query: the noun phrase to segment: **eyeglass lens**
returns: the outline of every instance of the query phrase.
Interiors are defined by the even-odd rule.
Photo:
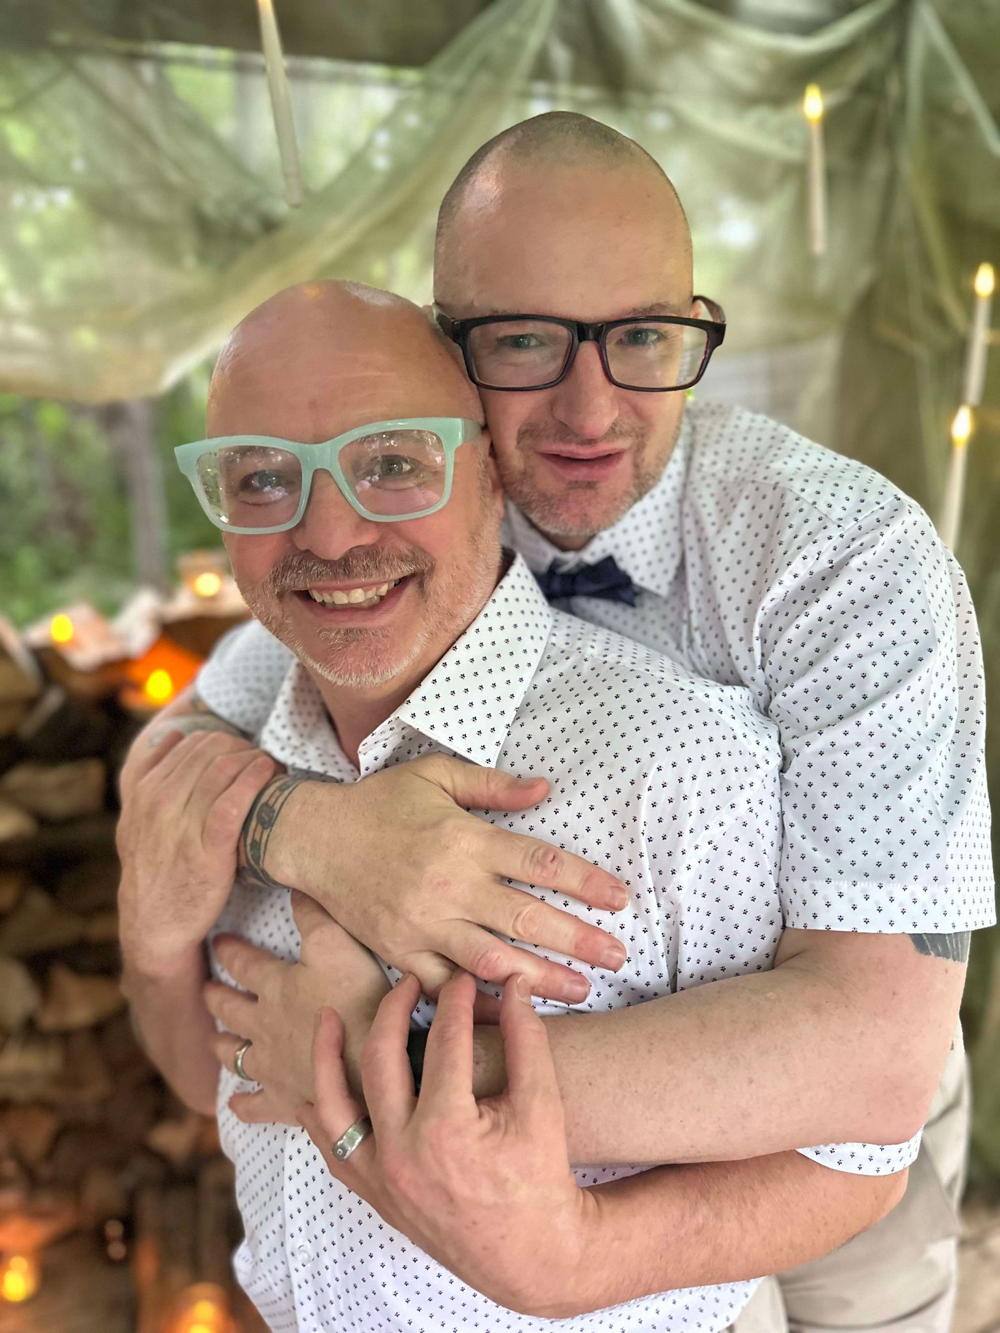
[[[560,377],[572,349],[573,335],[570,329],[553,322],[533,320],[521,322],[496,321],[478,325],[469,330],[468,348],[476,381],[487,387],[526,388],[544,385]],[[646,320],[632,324],[618,325],[606,330],[604,342],[611,377],[626,387],[662,389],[683,387],[695,379],[707,349],[708,335],[698,327]]]
[[[345,482],[362,509],[375,516],[405,517],[423,512],[437,504],[443,495],[447,468],[446,451],[439,435],[429,430],[404,429],[361,436],[341,447],[338,458]],[[219,520],[234,527],[267,529],[292,522],[302,505],[303,471],[298,457],[290,451],[261,444],[233,444],[207,452],[198,459],[197,477],[208,507]]]

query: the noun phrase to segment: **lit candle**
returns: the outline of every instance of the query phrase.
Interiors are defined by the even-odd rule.
[[[152,671],[143,683],[143,693],[148,701],[158,706],[163,705],[171,699],[175,692],[174,682],[170,672],[163,668],[157,668]]]
[[[970,406],[976,406],[981,402],[985,377],[992,297],[995,284],[994,267],[988,263],[981,263],[978,267],[973,284],[975,296],[972,320],[967,348],[963,401]]]
[[[951,427],[952,449],[938,529],[941,539],[953,552],[959,539],[960,524],[964,495],[967,449],[974,427],[973,415],[968,405],[962,405],[955,414]]]
[[[301,204],[303,196],[299,156],[288,83],[279,31],[272,0],[258,0],[260,31],[269,91],[288,203],[294,208]]]
[[[0,1298],[7,1303],[22,1303],[36,1294],[40,1281],[40,1273],[38,1259],[34,1254],[10,1254],[0,1265]]]
[[[187,1289],[181,1296],[181,1309],[177,1320],[171,1327],[173,1333],[235,1333],[236,1326],[231,1314],[227,1295],[222,1288],[210,1283],[200,1283]]]
[[[203,571],[195,576],[192,582],[192,590],[196,596],[207,599],[217,596],[222,587],[222,578],[216,571]]]
[[[54,644],[67,644],[73,641],[75,630],[72,619],[64,613],[58,613],[52,617],[50,624],[50,635]]]
[[[808,165],[808,194],[810,249],[813,256],[822,256],[826,250],[827,229],[826,208],[826,174],[823,126],[824,105],[821,90],[817,84],[813,83],[806,87],[803,103],[803,112],[809,128]]]

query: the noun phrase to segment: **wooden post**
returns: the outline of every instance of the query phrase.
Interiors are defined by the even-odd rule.
[[[162,464],[156,449],[153,403],[148,398],[104,404],[96,410],[97,418],[106,432],[123,470],[129,501],[133,570],[138,583],[166,592],[168,584],[166,535],[167,525]]]

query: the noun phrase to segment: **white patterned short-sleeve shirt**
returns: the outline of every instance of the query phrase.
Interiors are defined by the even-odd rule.
[[[566,569],[612,555],[640,589],[635,607],[588,597],[565,604],[575,614],[671,656],[701,677],[749,688],[759,711],[777,724],[781,747],[781,909],[786,926],[887,933],[967,931],[993,924],[995,911],[984,750],[985,727],[982,658],[974,612],[963,574],[920,508],[873,470],[800,437],[773,420],[726,405],[694,402],[687,409],[680,437],[660,483],[616,523],[575,554],[560,553],[512,507],[508,516],[509,541],[537,572],[556,560]],[[250,732],[261,708],[273,700],[291,658],[286,649],[260,629],[243,631],[254,646],[254,673],[241,673],[241,697],[227,693],[228,720]]]
[[[780,755],[775,728],[762,717],[748,689],[701,680],[660,653],[548,607],[523,561],[516,560],[474,623],[398,710],[362,742],[356,771],[343,755],[315,684],[301,665],[288,660],[277,688],[254,695],[272,660],[273,639],[255,625],[230,638],[199,679],[199,692],[210,706],[238,722],[292,771],[348,781],[425,754],[441,752],[551,781],[548,798],[528,811],[490,813],[500,827],[547,838],[621,877],[632,889],[631,905],[620,915],[576,908],[624,941],[629,961],[614,975],[592,970],[592,991],[577,1011],[614,1008],[771,967],[783,926],[779,876],[782,837],[779,804]],[[238,1277],[273,1329],[348,1333],[469,1333],[473,1330],[542,1330],[555,1322],[505,1311],[448,1273],[331,1178],[304,1131],[279,1125],[244,1125],[227,1108],[228,1097],[243,1084],[223,1070],[218,1094],[222,1144],[236,1164],[237,1194],[247,1236],[235,1256]],[[714,1333],[728,1326],[754,1290],[754,1281],[675,1291],[555,1323],[561,1328],[609,1333]],[[289,959],[300,946],[287,894],[237,882],[219,925]],[[832,1169],[874,1174],[899,1170],[916,1155],[919,1136],[905,1145],[851,1144],[802,1150]],[[578,1166],[581,1185],[631,1174],[629,1167]],[[434,1007],[422,1001],[416,1021],[429,1023]],[[536,888],[541,897],[569,909],[569,900]],[[543,1012],[564,1013],[566,1007],[538,1003]]]

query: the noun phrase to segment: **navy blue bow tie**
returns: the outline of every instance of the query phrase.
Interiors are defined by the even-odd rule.
[[[554,560],[545,572],[536,572],[535,576],[545,596],[550,602],[580,596],[587,596],[623,602],[631,606],[636,605],[636,589],[629,575],[621,570],[612,556],[608,556],[592,565],[584,564],[571,571],[559,571]]]

